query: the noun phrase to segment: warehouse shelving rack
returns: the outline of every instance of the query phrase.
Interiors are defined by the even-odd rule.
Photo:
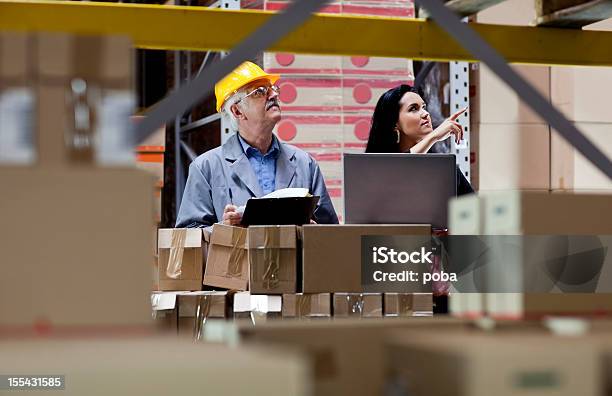
[[[76,2],[60,1],[54,2],[1,0],[0,5],[0,30],[56,31],[77,34],[124,34],[130,36],[137,48],[182,51],[226,51],[235,48],[274,16],[272,12],[249,10],[203,8],[199,7]],[[478,62],[475,56],[437,24],[430,20],[314,14],[305,23],[267,47],[267,51],[317,54],[324,55],[356,55],[390,57],[450,62],[453,69],[465,69],[465,62]],[[585,66],[612,66],[612,32],[520,26],[508,26],[470,23],[469,27],[492,48],[508,63]],[[586,157],[608,175],[612,175],[612,166],[609,159],[597,149],[576,130],[564,135],[583,153],[593,153],[594,158]],[[144,137],[161,118],[168,120],[171,109],[177,108],[177,95],[163,100],[159,109],[152,109],[156,116],[143,122],[139,132]],[[176,125],[178,118],[175,111],[175,134],[218,119],[217,114],[182,125]],[[175,153],[184,150],[191,155],[189,148],[177,138]],[[176,87],[180,86],[180,73],[175,73]],[[454,84],[465,85],[465,81],[458,77]],[[218,34],[203,34],[203,27]],[[556,123],[567,123],[566,119],[557,117]],[[182,192],[177,187],[177,203]],[[410,45],[406,45],[406,37],[411,38]],[[460,105],[456,97],[452,105]],[[178,174],[177,182],[185,177]],[[563,49],[559,50],[559,43],[563,43]]]

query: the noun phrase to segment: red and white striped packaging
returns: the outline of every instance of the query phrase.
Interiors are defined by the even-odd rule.
[[[343,129],[344,152],[357,153],[365,152],[366,145],[368,140],[371,124],[372,113],[365,113],[363,114],[352,114],[344,116]]]
[[[310,150],[308,152],[317,162],[327,184],[331,184],[327,182],[342,182],[343,175],[342,162],[342,154],[341,150]]]
[[[291,144],[306,151],[329,150],[341,151],[342,147],[343,134],[342,127],[342,116],[339,114],[300,114],[284,113],[281,120],[275,127],[275,132],[281,141]]]
[[[341,224],[343,223],[344,213],[344,200],[342,195],[338,197],[333,197],[331,198],[332,204],[337,215],[340,223]]]
[[[274,1],[264,1],[264,9],[270,11],[279,11],[285,9],[293,0],[276,0]],[[341,13],[342,7],[341,1],[334,1],[329,3],[324,7],[316,13],[324,13],[337,14]]]
[[[276,73],[285,76],[295,74],[322,75],[340,76],[342,68],[342,56],[307,55],[284,53],[264,53],[264,69],[269,73]]]
[[[375,16],[388,17],[394,17],[415,18],[415,10],[413,1],[394,1],[374,0],[372,1],[351,1],[343,2],[341,9],[342,14]]]
[[[327,77],[325,78],[281,78],[277,84],[280,88],[280,100],[282,112],[337,112],[342,110],[342,79],[337,77]]]
[[[381,95],[390,89],[398,86],[402,84],[412,84],[412,80],[398,79],[374,78],[343,78],[343,112],[373,112],[375,106]]]
[[[336,211],[338,215],[341,215],[343,208],[343,201],[342,197],[343,189],[343,169],[342,154],[341,150],[325,149],[321,150],[308,150],[308,153],[317,161],[325,182],[327,190]]]
[[[342,73],[345,77],[358,76],[385,76],[406,79],[411,81],[414,79],[413,75],[412,62],[411,60],[400,58],[387,58],[377,57],[355,56],[349,57],[342,57]]]

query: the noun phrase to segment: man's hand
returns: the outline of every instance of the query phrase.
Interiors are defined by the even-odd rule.
[[[240,225],[242,214],[238,212],[238,208],[234,205],[228,205],[224,208],[223,219],[223,224],[227,225],[238,226]]]

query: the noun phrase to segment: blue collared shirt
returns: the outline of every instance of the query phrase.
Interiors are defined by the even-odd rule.
[[[272,140],[272,144],[268,152],[264,155],[257,149],[251,146],[238,134],[239,141],[246,155],[257,178],[260,186],[264,195],[268,194],[275,191],[276,162],[280,148],[276,137],[273,135]]]

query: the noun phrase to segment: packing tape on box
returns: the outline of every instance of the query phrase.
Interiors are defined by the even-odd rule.
[[[413,310],[413,294],[401,293],[398,295],[397,304],[398,302],[397,311],[398,315],[403,316],[412,316]]]
[[[359,294],[347,294],[346,299],[347,297],[348,311],[349,316],[356,315],[360,316],[363,314],[363,310],[364,304],[363,295]]]
[[[184,253],[184,249],[187,231],[186,229],[176,229],[172,231],[171,243],[169,257],[166,270],[166,277],[173,279],[177,279],[181,276],[182,272],[182,262]]]
[[[196,319],[194,325],[194,340],[199,340],[201,334],[201,330],[210,312],[212,301],[213,296],[209,295],[199,295],[196,310]]]
[[[244,246],[246,239],[246,229],[238,228],[234,228],[232,231],[232,246],[229,261],[227,273],[228,277],[241,277],[243,272],[242,263],[245,252]]]
[[[301,294],[303,295],[296,295],[296,316],[301,317],[310,315],[312,310],[312,299],[313,295]]]
[[[280,281],[279,277],[280,267],[280,227],[269,227],[264,229],[264,242],[263,246],[257,248],[257,260],[256,264],[263,264],[265,269],[262,278],[264,288],[268,290],[273,290],[279,285]],[[258,259],[262,257],[262,262]]]

